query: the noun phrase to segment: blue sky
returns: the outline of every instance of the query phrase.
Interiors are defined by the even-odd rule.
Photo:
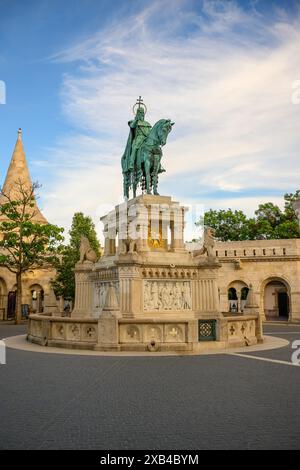
[[[6,81],[7,103],[0,106],[0,173],[3,181],[16,138],[18,126],[23,128],[23,138],[32,177],[42,183],[41,204],[45,214],[52,222],[68,227],[75,210],[82,210],[96,221],[105,210],[119,202],[122,196],[120,159],[128,134],[127,120],[132,116],[131,108],[137,96],[142,95],[148,107],[147,119],[152,123],[163,117],[172,118],[176,123],[164,151],[164,166],[168,172],[161,177],[160,192],[189,203],[204,203],[206,207],[224,207],[241,208],[251,213],[260,201],[280,201],[282,193],[299,189],[299,121],[300,105],[292,102],[293,87],[300,78],[300,18],[299,1],[262,1],[154,0],[150,1],[60,0],[0,0],[0,80]]]

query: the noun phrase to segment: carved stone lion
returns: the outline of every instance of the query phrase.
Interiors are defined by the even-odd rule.
[[[95,251],[91,247],[88,238],[82,235],[81,237],[80,246],[80,258],[79,262],[83,264],[85,260],[86,261],[94,263],[97,261],[98,257]]]
[[[214,257],[215,255],[215,249],[214,251],[215,243],[215,237],[214,239],[215,234],[215,230],[210,227],[205,227],[204,232],[204,241],[203,246],[201,250],[197,250],[193,253],[195,257],[207,254],[208,257]]]

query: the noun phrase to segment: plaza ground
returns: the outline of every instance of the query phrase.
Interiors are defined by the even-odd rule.
[[[220,449],[300,449],[300,367],[290,366],[293,349],[290,344],[284,348],[240,354],[226,354],[205,356],[149,357],[104,357],[37,353],[11,349],[7,349],[7,365],[0,365],[0,449]],[[268,324],[264,332],[291,341],[300,339],[300,325]],[[26,325],[18,326],[0,324],[0,338],[25,333]]]

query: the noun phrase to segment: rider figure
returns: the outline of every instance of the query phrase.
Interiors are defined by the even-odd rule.
[[[143,108],[139,107],[136,113],[135,119],[128,122],[132,135],[132,142],[130,150],[130,154],[128,151],[128,165],[127,167],[131,172],[134,168],[138,152],[142,144],[150,132],[151,130],[151,125],[145,121],[145,112]]]

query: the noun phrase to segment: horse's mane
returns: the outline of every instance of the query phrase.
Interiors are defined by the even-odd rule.
[[[157,131],[161,126],[161,125],[167,121],[166,119],[161,119],[155,123],[150,132],[149,135],[152,133],[155,134]]]

